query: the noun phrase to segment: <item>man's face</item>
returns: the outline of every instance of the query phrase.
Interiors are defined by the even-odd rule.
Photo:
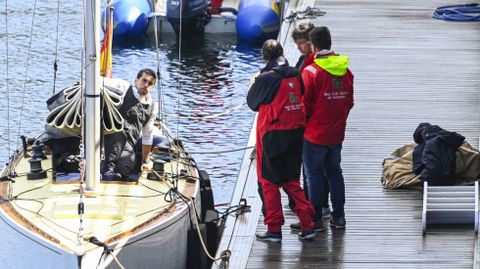
[[[136,79],[135,81],[135,85],[138,90],[138,93],[143,96],[151,93],[154,87],[156,81],[154,77],[144,73],[141,77]]]
[[[295,41],[297,48],[303,56],[304,55],[308,55],[312,52],[311,45],[308,39],[300,38]]]

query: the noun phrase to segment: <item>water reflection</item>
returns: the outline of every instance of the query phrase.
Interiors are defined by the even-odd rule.
[[[7,96],[7,76],[6,67],[9,62],[9,76],[8,93],[10,99],[0,98],[0,117],[5,120],[0,121],[0,162],[5,163],[13,149],[19,148],[19,133],[33,138],[42,130],[47,111],[45,100],[53,93],[53,66],[55,55],[58,55],[58,68],[56,84],[56,92],[81,79],[82,12],[75,3],[60,2],[60,16],[62,23],[59,29],[59,39],[56,43],[56,16],[49,16],[45,14],[56,14],[57,2],[42,1],[37,13],[31,37],[25,25],[31,23],[34,0],[12,2],[9,7],[9,28],[8,59],[6,55],[6,38],[5,27],[0,28],[0,66],[2,77],[0,81],[1,96]],[[244,102],[250,77],[262,66],[259,49],[247,49],[237,47],[235,35],[206,35],[203,39],[182,43],[180,66],[178,46],[174,36],[163,38],[157,50],[155,42],[144,42],[129,44],[125,47],[115,46],[113,50],[113,76],[133,82],[134,77],[139,69],[148,67],[156,69],[158,64],[161,74],[160,87],[153,92],[156,97],[160,91],[164,93],[165,109],[167,113],[196,117],[221,113]],[[182,139],[189,150],[199,152],[208,151],[212,152],[244,147],[253,121],[253,113],[244,105],[229,114],[206,120],[198,118],[181,118],[165,116],[168,126]],[[238,171],[243,152],[225,153],[227,154],[194,155],[200,167],[210,173],[214,186],[216,203],[229,202]],[[5,17],[0,15],[0,24],[5,25]],[[19,128],[19,115],[23,116],[22,124]]]

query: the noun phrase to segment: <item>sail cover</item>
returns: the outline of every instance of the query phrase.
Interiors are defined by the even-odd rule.
[[[81,84],[76,84],[61,91],[47,101],[47,104],[50,111],[46,120],[47,133],[56,137],[63,136],[76,136],[80,134],[83,112]],[[102,123],[104,134],[108,134],[117,132],[123,130],[123,118],[118,110],[122,103],[126,92],[130,85],[128,82],[120,79],[103,77],[100,87],[100,91],[103,102],[103,110],[102,117]]]

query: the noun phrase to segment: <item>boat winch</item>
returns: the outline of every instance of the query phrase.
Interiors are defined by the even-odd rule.
[[[32,147],[33,154],[29,161],[30,167],[30,172],[27,173],[27,179],[30,180],[34,180],[47,178],[47,171],[42,169],[42,160],[46,159],[47,158],[44,153],[43,151],[44,147],[44,143],[35,143]]]

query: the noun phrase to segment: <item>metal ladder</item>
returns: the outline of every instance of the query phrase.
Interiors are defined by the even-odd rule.
[[[475,185],[469,186],[428,186],[428,182],[424,182],[423,197],[422,228],[423,235],[425,233],[429,224],[472,224],[476,234],[478,234],[479,218],[479,192],[478,183],[476,180]]]

